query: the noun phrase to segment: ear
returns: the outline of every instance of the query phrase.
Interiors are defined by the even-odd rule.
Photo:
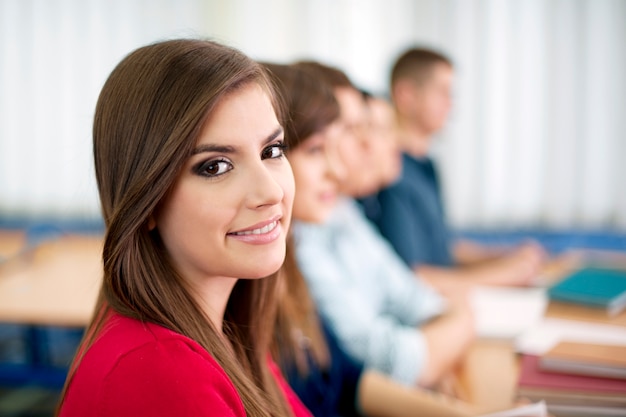
[[[148,219],[147,223],[148,231],[153,231],[156,227],[156,221],[153,214],[151,214]]]

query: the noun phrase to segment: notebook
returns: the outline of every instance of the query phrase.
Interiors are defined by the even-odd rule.
[[[532,400],[545,399],[549,408],[551,404],[620,407],[626,407],[626,380],[576,375],[544,371],[540,369],[538,356],[530,355],[522,355],[520,374],[518,382],[518,395]]]
[[[607,377],[607,378],[626,379],[626,345],[619,345],[597,344],[568,341],[561,341],[546,353],[540,357],[539,362],[542,370],[572,374]]]
[[[612,269],[592,267],[586,267],[576,271],[562,280],[556,283],[548,289],[548,295],[550,299],[563,302],[575,303],[605,309],[610,316],[618,315],[626,306],[626,270]]]

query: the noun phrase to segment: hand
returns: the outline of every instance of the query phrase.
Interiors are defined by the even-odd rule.
[[[519,246],[505,256],[506,267],[511,268],[511,274],[513,274],[513,280],[512,284],[521,285],[531,285],[540,273],[548,257],[546,252],[541,245],[534,241],[530,241]]]
[[[540,273],[542,269],[545,265],[549,258],[548,254],[542,246],[536,242],[532,241],[522,245],[519,250],[521,251],[521,257],[525,260],[525,264],[529,274],[532,277],[536,277]]]

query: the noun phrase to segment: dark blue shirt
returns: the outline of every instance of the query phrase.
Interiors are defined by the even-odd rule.
[[[398,181],[373,196],[360,200],[366,214],[409,266],[414,267],[424,264],[443,266],[451,266],[453,261],[450,249],[450,233],[446,223],[445,215],[438,176],[432,160],[428,158],[416,159],[404,153],[402,160],[402,174]]]
[[[328,369],[321,369],[314,364],[311,358],[309,358],[309,373],[305,376],[300,375],[294,364],[281,364],[287,381],[294,391],[315,417],[344,417],[359,416],[356,406],[357,388],[363,367],[344,352],[329,326],[322,323],[329,351],[331,364]]]

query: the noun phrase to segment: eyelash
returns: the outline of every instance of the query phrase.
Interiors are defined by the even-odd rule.
[[[265,148],[262,152],[262,156],[269,150],[278,149],[280,152],[280,154],[276,156],[270,156],[267,158],[262,158],[265,159],[271,159],[280,158],[284,157],[285,154],[288,149],[288,147],[283,141],[279,141],[279,142],[273,144]]]
[[[218,177],[233,169],[232,164],[228,160],[220,158],[221,159],[214,159],[203,162],[198,164],[195,169],[196,174],[200,175],[205,177],[212,178]],[[228,168],[225,172],[220,172],[218,167],[218,173],[208,173],[209,168],[220,164],[228,164]]]
[[[216,178],[224,174],[233,169],[232,163],[226,159],[222,158],[218,158],[199,163],[194,170],[197,175],[203,176],[209,178]],[[284,157],[288,147],[284,142],[281,141],[264,148],[261,154],[262,159],[276,159]],[[221,164],[227,164],[228,168],[224,172],[220,172],[218,167],[218,173],[208,173],[207,171],[209,168]],[[281,152],[275,156],[270,155],[265,157],[265,153],[269,151],[271,152],[275,149],[277,149]]]

